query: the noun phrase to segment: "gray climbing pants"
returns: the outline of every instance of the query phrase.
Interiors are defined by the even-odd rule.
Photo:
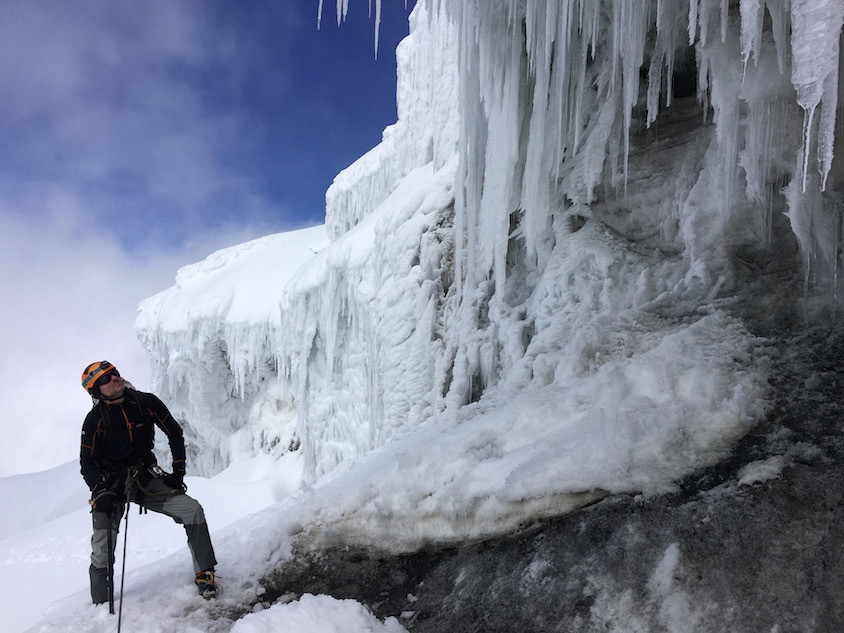
[[[194,569],[195,573],[215,568],[216,560],[202,506],[193,498],[182,492],[169,488],[158,479],[152,479],[144,487],[144,495],[139,504],[148,510],[164,514],[173,518],[176,523],[183,524],[186,532],[188,545],[192,555]],[[109,517],[104,513],[92,511],[93,533],[91,541],[92,551],[89,570],[92,600],[96,604],[108,601],[108,529]],[[112,519],[112,556],[116,545],[120,520],[125,510],[125,503],[117,507]]]

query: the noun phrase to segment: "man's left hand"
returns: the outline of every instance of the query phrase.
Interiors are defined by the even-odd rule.
[[[184,473],[178,472],[174,472],[166,475],[162,478],[162,482],[167,486],[173,489],[178,490],[186,491],[186,487],[184,484]]]

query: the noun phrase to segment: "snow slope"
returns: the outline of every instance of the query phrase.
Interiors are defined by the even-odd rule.
[[[2,612],[3,630],[11,633],[23,631],[39,621],[50,606],[71,605],[75,608],[87,607],[90,600],[88,589],[91,526],[88,490],[81,478],[77,461],[43,472],[0,479],[0,502],[8,511],[4,512],[0,529],[0,608]],[[209,525],[218,530],[286,497],[297,488],[301,475],[301,460],[293,454],[282,460],[255,459],[241,462],[238,469],[222,473],[213,481],[189,477],[185,480],[191,491],[203,504]],[[159,566],[162,559],[172,558],[173,580],[190,580],[192,565],[183,529],[164,516],[153,514],[139,515],[134,506],[129,519],[129,543],[126,562],[128,575],[139,569]],[[122,559],[123,528],[121,523],[120,546],[117,561]],[[127,592],[131,590],[131,581],[127,580]],[[135,577],[145,577],[145,571]]]

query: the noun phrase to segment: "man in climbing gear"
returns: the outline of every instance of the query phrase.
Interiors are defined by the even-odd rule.
[[[110,575],[119,523],[128,502],[138,503],[144,509],[165,514],[184,526],[193,560],[196,584],[202,597],[211,598],[218,592],[214,576],[216,561],[202,506],[187,494],[183,480],[186,470],[186,453],[182,429],[159,398],[153,394],[137,391],[121,377],[115,366],[105,360],[88,365],[82,375],[82,386],[92,396],[94,405],[83,422],[80,457],[81,473],[92,494],[91,502],[93,527],[91,563],[89,570],[92,601],[97,605],[113,599],[113,579]],[[160,468],[153,453],[155,427],[160,428],[168,438],[172,457],[172,473],[167,473]]]

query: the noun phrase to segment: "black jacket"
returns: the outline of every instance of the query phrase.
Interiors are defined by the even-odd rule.
[[[90,490],[101,483],[110,484],[125,471],[125,467],[142,464],[147,467],[157,463],[153,453],[155,426],[161,428],[168,438],[173,460],[172,467],[174,471],[184,473],[186,468],[185,460],[186,454],[182,429],[159,398],[153,394],[141,392],[126,388],[123,403],[111,405],[101,401],[88,413],[83,424],[80,454],[81,473]]]

